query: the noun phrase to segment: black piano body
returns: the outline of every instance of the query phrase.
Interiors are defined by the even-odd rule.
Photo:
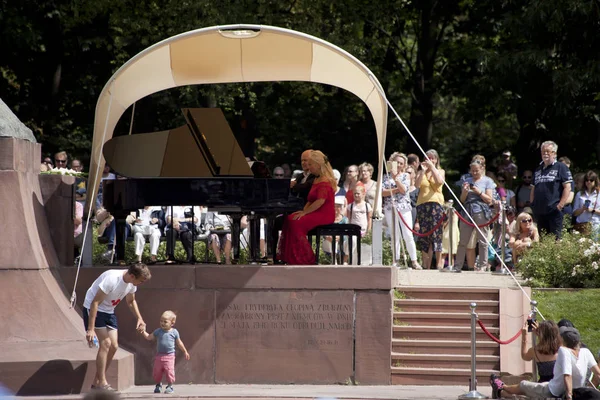
[[[116,244],[117,260],[124,260],[125,218],[131,212],[147,206],[204,206],[213,211],[228,215],[232,218],[232,244],[235,260],[239,258],[239,234],[241,217],[246,214],[249,218],[250,236],[250,258],[256,260],[258,256],[259,217],[267,218],[267,229],[273,229],[273,216],[303,209],[303,201],[291,195],[289,179],[271,179],[269,169],[261,162],[253,162],[246,159],[221,110],[217,108],[187,108],[182,110],[187,124],[167,131],[118,136],[106,142],[103,147],[103,154],[107,164],[119,174],[129,178],[103,181],[103,205],[117,219],[117,231]],[[274,252],[271,235],[267,235],[269,252]]]
[[[303,208],[302,200],[290,194],[290,179],[280,179],[226,176],[209,178],[139,178],[108,180],[103,181],[103,205],[117,220],[116,254],[117,260],[124,260],[125,222],[126,216],[147,205],[158,206],[170,206],[177,205],[194,206],[198,205],[207,207],[209,211],[216,211],[231,217],[232,246],[235,260],[239,259],[240,227],[241,216],[249,216],[250,241],[249,246],[250,260],[259,260],[259,218],[267,218],[267,230],[273,229],[273,220],[277,215],[293,212]],[[274,244],[269,242],[267,248],[273,252]],[[267,239],[272,236],[267,234]]]

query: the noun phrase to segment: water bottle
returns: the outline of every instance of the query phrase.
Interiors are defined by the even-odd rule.
[[[93,341],[93,345],[97,348],[99,348],[99,342],[97,337],[95,336],[94,335]]]

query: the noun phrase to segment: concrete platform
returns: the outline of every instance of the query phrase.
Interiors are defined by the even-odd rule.
[[[468,392],[467,386],[353,386],[327,385],[191,385],[179,384],[174,386],[175,393],[167,395],[153,393],[154,386],[139,386],[133,387],[120,393],[121,399],[152,399],[177,398],[211,400],[268,399],[274,400],[279,399],[315,399],[326,400],[334,399],[338,400],[347,399],[368,399],[389,400],[393,399],[408,400],[426,399],[435,400],[455,400],[461,395]],[[59,396],[27,397],[28,399],[45,400],[82,399],[82,395],[70,395],[68,396]],[[483,385],[477,389],[482,394],[491,398],[491,387]]]

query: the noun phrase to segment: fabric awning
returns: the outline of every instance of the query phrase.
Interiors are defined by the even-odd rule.
[[[260,25],[229,25],[210,27],[187,32],[166,39],[147,48],[129,60],[108,80],[100,95],[96,106],[88,191],[95,199],[105,162],[102,153],[102,146],[112,137],[115,126],[126,109],[137,101],[153,93],[170,88],[187,85],[276,81],[303,81],[327,84],[342,88],[357,95],[367,106],[374,120],[378,144],[379,172],[375,209],[380,210],[381,189],[387,121],[387,104],[380,83],[369,69],[351,54],[321,39],[295,31],[276,27]],[[85,206],[89,208],[95,202],[89,201]]]

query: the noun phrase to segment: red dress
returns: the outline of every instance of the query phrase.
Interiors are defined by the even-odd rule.
[[[283,226],[281,237],[279,243],[279,259],[290,265],[308,265],[315,264],[315,255],[307,238],[307,233],[314,228],[320,225],[325,225],[333,223],[335,219],[334,192],[330,182],[325,182],[313,183],[307,199],[311,203],[319,199],[326,199],[322,206],[313,212],[307,214],[296,220],[293,219],[294,215],[287,216]]]

